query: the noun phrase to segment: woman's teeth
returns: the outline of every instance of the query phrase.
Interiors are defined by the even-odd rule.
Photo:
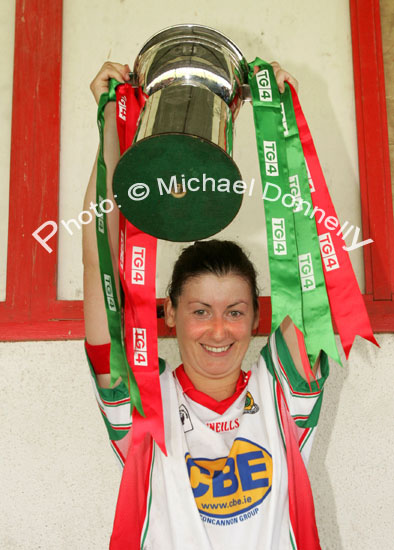
[[[224,352],[228,350],[230,348],[231,344],[223,347],[213,347],[206,345],[203,344],[203,347],[207,350],[216,353]]]

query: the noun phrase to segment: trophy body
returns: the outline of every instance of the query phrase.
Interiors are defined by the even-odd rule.
[[[240,50],[226,37],[213,29],[198,25],[178,25],[161,31],[148,40],[138,55],[134,66],[133,85],[140,87],[147,99],[139,121],[133,145],[122,156],[114,174],[114,192],[125,216],[140,229],[159,238],[177,241],[187,241],[206,238],[218,232],[230,223],[240,208],[242,196],[233,184],[241,180],[240,172],[232,159],[233,123],[242,103],[243,90],[247,81],[247,64]],[[147,198],[135,200],[128,190],[136,183],[143,183],[149,191]]]

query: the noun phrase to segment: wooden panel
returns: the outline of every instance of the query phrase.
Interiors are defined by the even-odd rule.
[[[50,305],[56,298],[56,287],[57,251],[49,255],[32,236],[32,232],[40,226],[43,219],[58,220],[58,186],[60,134],[60,81],[61,57],[62,0],[16,0],[14,69],[11,144],[9,239],[8,246],[6,300],[3,310],[7,310],[8,320],[27,321],[32,318],[47,318]]]
[[[374,300],[390,300],[394,289],[394,257],[392,253],[394,241],[394,230],[387,125],[386,101],[381,38],[379,0],[350,0],[353,53],[354,76],[358,140],[359,163],[363,232],[364,238],[373,238],[374,244],[364,248],[366,287],[366,294],[373,294]]]

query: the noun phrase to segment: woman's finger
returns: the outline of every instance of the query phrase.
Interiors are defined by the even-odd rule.
[[[280,92],[282,93],[285,91],[284,82],[289,82],[295,89],[298,93],[298,82],[290,73],[283,69],[281,67],[279,63],[275,61],[269,63],[273,66],[274,73]],[[254,68],[254,74],[258,74],[256,73],[259,72],[259,69],[256,65]]]
[[[281,68],[280,64],[274,60],[271,64],[273,68],[275,76],[280,91],[282,94],[285,90],[284,84],[287,80],[295,89],[298,93],[298,81],[287,71]]]
[[[114,78],[120,82],[124,82],[130,79],[129,75],[130,69],[127,64],[123,65],[119,63],[109,62],[105,62],[98,73],[91,83],[90,88],[98,104],[100,97],[102,93],[108,92],[109,86],[109,79]]]

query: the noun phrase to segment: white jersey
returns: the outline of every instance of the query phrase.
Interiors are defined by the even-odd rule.
[[[322,376],[319,380],[319,387],[314,383],[311,390],[295,369],[281,335],[277,330],[252,368],[247,385],[230,407],[222,415],[185,395],[177,377],[167,367],[160,377],[163,399],[167,457],[156,446],[152,455],[150,485],[147,495],[146,521],[141,536],[141,549],[146,550],[237,550],[245,545],[254,550],[290,550],[296,548],[289,511],[287,461],[278,401],[278,384],[282,389],[289,409],[298,426],[298,439],[304,460],[308,457],[321,403],[322,387],[328,371],[326,356],[322,362]],[[96,396],[112,430],[125,433],[126,408],[130,405],[120,399],[108,400],[110,390],[103,391],[95,385]],[[122,439],[112,442],[119,457],[124,460],[125,449],[122,449]]]

